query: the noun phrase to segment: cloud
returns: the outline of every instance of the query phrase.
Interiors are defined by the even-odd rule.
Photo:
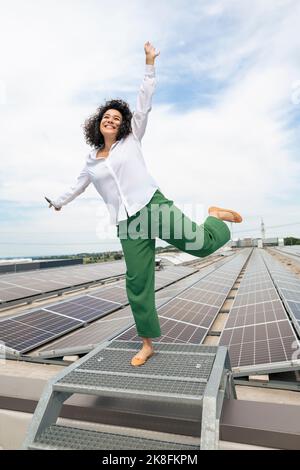
[[[267,226],[300,222],[299,199],[299,103],[293,100],[294,85],[299,79],[299,45],[298,22],[300,5],[293,0],[239,1],[235,0],[194,2],[181,1],[151,2],[151,8],[146,1],[114,2],[114,9],[109,3],[100,1],[24,2],[14,0],[4,6],[0,25],[0,40],[6,46],[2,54],[0,120],[1,129],[0,140],[1,162],[0,199],[7,202],[1,213],[1,243],[10,241],[4,229],[17,234],[20,244],[29,230],[44,242],[73,243],[75,234],[83,219],[88,235],[77,233],[80,246],[99,240],[94,234],[99,231],[95,213],[103,204],[92,186],[58,216],[45,210],[44,195],[55,197],[74,181],[89,150],[84,142],[81,125],[103,100],[115,96],[123,97],[134,107],[136,94],[143,71],[143,43],[149,39],[162,51],[157,63],[158,84],[143,146],[146,162],[164,193],[178,203],[197,202],[206,208],[211,204],[234,207],[244,215],[245,223],[234,230],[249,230],[249,234],[259,235],[260,216],[264,217]],[[267,231],[267,235],[286,234],[300,235],[300,225]],[[6,255],[9,245],[0,247],[0,256]],[[40,253],[50,253],[49,248],[41,246]],[[10,215],[11,211],[18,213],[18,220]],[[70,253],[77,247],[69,245]],[[113,243],[120,243],[112,235]]]

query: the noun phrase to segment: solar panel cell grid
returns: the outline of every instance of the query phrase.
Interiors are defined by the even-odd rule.
[[[57,290],[79,285],[117,275],[121,275],[125,273],[125,263],[123,262],[104,263],[100,263],[95,266],[91,265],[83,265],[68,267],[52,268],[17,274],[13,273],[1,276],[0,293],[0,302],[6,302],[19,300],[46,292],[51,292]]]
[[[195,289],[199,289],[219,294],[220,293],[227,293],[232,284],[232,280],[229,286],[227,285],[223,285],[216,283],[210,282],[205,279],[202,280],[202,281],[198,283],[193,286]]]
[[[281,302],[278,299],[277,301],[267,302],[239,307],[232,307],[226,326],[226,328],[230,328],[236,326],[241,326],[253,324],[258,323],[262,323],[284,319],[286,319],[286,314]]]
[[[1,337],[6,339],[2,340],[5,346],[12,348],[21,352],[25,352],[33,347],[43,343],[53,337],[53,335],[51,332],[47,332],[22,323],[11,320],[7,320],[5,321],[1,321],[0,324]]]
[[[48,312],[44,310],[35,311],[31,314],[16,316],[13,321],[23,324],[49,332],[57,334],[63,331],[67,331],[74,328],[79,326],[79,322],[75,320],[61,315]]]
[[[101,299],[119,303],[119,304],[123,305],[127,303],[128,302],[127,295],[125,288],[124,289],[115,287],[112,287],[96,293],[92,293],[89,295],[100,299]]]
[[[242,286],[240,286],[238,294],[246,293],[250,293],[252,292],[263,291],[268,289],[272,289],[274,286],[271,280],[266,280],[256,283],[247,283],[247,284],[243,282]]]
[[[190,288],[185,292],[178,295],[179,299],[186,299],[192,301],[209,305],[220,306],[224,301],[226,297],[226,294],[220,294],[218,295],[217,293],[207,292],[206,290]]]
[[[228,275],[225,273],[224,272],[223,276],[218,276],[214,275],[214,274],[209,276],[209,282],[215,285],[219,285],[222,289],[223,286],[227,286],[228,287],[232,285],[232,278]]]
[[[53,305],[51,307],[51,311],[62,313],[71,317],[77,319],[85,321],[90,321],[94,319],[99,318],[105,314],[118,308],[118,304],[114,303],[100,299],[91,298],[87,296],[83,296],[84,298],[77,299],[76,301],[69,301],[64,303]]]
[[[282,295],[286,298],[284,299],[297,302],[300,302],[300,292],[292,291],[284,289],[281,289],[281,291]]]
[[[238,293],[237,297],[235,299],[234,303],[234,307],[240,306],[247,305],[262,303],[268,301],[276,300],[279,298],[277,293],[275,289],[274,288],[263,291],[259,291],[250,293],[240,294]]]
[[[69,348],[73,348],[77,346],[80,348],[83,346],[99,344],[104,341],[117,335],[120,330],[133,324],[133,317],[129,307],[125,307],[122,311],[115,312],[106,317],[102,318],[91,324],[72,333],[45,346],[39,350],[41,352],[57,350]]]
[[[212,306],[203,304],[201,301],[193,301],[176,299],[179,303],[170,315],[165,311],[161,313],[162,335],[159,341],[166,342],[194,342],[198,345],[204,338],[221,305]],[[112,295],[113,291],[109,291],[110,287],[106,287],[94,292],[90,295],[83,296],[69,301],[58,302],[49,306],[48,311],[53,314],[61,314],[71,317],[71,321],[78,320],[78,324],[98,318],[118,308],[115,298],[108,301],[108,299],[102,300],[101,295]],[[209,282],[215,289],[219,288],[220,295],[217,290],[214,298],[218,298],[219,304],[223,302],[224,292],[227,285],[227,292],[231,287],[240,269],[246,258],[245,253],[228,262],[225,269],[216,276],[215,271],[210,274],[205,270],[206,278],[196,283],[195,295],[210,296],[212,292],[208,293],[205,289],[202,288],[201,282]],[[107,328],[107,334],[111,335],[114,330],[117,335],[119,320],[123,326],[132,323],[133,319],[131,314],[130,318],[123,319],[118,319],[115,323],[111,322],[112,328]],[[87,331],[87,328],[71,334],[71,337],[81,336],[82,341],[91,341],[92,335],[92,324],[90,330],[90,335],[83,339],[82,331]],[[169,283],[173,278],[173,273],[160,276],[162,283]],[[60,328],[60,323],[56,321],[56,326],[50,322],[49,328],[53,329],[52,333],[55,334]],[[114,314],[110,313],[111,314],[107,317],[97,321],[98,326],[102,320],[106,326],[110,325],[110,318]],[[194,283],[204,274],[198,272],[193,278]],[[129,334],[133,334],[136,337],[135,327],[128,330]],[[100,337],[100,328],[97,328],[97,335],[93,337],[95,340]],[[45,318],[39,318],[40,326],[44,325]],[[62,346],[62,342],[56,340],[53,344]],[[187,278],[181,283],[187,285]],[[197,312],[193,312],[195,304],[197,307]],[[100,340],[107,338],[104,333]],[[185,309],[182,309],[182,301],[184,304]],[[185,271],[190,273],[190,268]],[[164,318],[164,313],[169,316]],[[173,317],[178,315],[178,320]],[[182,274],[183,270],[178,270]],[[192,323],[197,320],[196,324]],[[120,293],[119,289],[116,290]]]
[[[158,313],[160,317],[165,317],[184,322],[192,324],[195,326],[200,326],[208,328],[220,308],[212,306],[191,302],[187,300],[182,300],[177,298],[172,300],[165,305],[160,308]]]
[[[19,287],[11,287],[13,288],[2,289],[0,293],[0,301],[3,302],[7,302],[15,299],[16,297],[23,298],[29,297],[37,293],[41,293],[40,292],[32,291],[32,290]]]
[[[285,310],[263,261],[262,255],[255,249],[246,270],[223,332],[220,338],[220,345],[228,345],[230,354],[231,362],[234,367],[241,367],[259,365],[267,366],[272,363],[290,361],[293,353],[293,344],[295,345],[296,337],[289,321]]]
[[[300,279],[295,274],[290,272],[269,254],[264,252],[264,258],[276,285],[279,290],[280,296],[282,297],[289,312],[289,314],[298,333],[300,336],[300,316],[299,312],[300,308]]]
[[[299,292],[299,282],[297,282],[294,280],[295,281],[291,282],[280,281],[280,288],[282,289],[286,289],[290,291],[294,291]],[[275,280],[276,282],[276,277]]]
[[[171,343],[189,343],[200,344],[202,340],[205,336],[207,332],[206,328],[196,327],[191,325],[179,324],[175,321],[170,319],[163,319],[163,317],[160,321],[162,334],[159,338],[155,338],[155,342],[164,343],[166,342]],[[140,341],[140,339],[137,335],[135,326],[134,326],[117,338],[118,340],[131,341]]]
[[[74,299],[55,303],[46,308],[38,310],[31,311],[16,317],[16,324],[24,329],[26,324],[28,333],[26,340],[26,350],[35,348],[47,339],[50,340],[54,338],[81,326],[84,322],[88,322],[100,318],[108,313],[112,312],[128,301],[125,286],[125,281],[123,280],[113,287],[109,286],[96,290],[91,294],[81,296]],[[167,283],[183,275],[182,273],[190,273],[195,270],[190,268],[179,269],[173,272],[166,272],[161,274],[163,284]],[[25,284],[30,282],[35,285],[44,283],[49,281],[49,276],[47,281],[42,279],[47,273],[38,273],[41,279],[36,279],[32,274],[30,280],[27,279],[28,273],[19,276],[19,281],[23,281]],[[72,273],[68,268],[69,277],[67,282],[71,282],[82,273],[81,279],[86,276],[87,272],[83,273],[80,271]],[[3,327],[0,331],[0,340],[5,341],[9,338]],[[21,338],[16,338],[14,342],[15,348],[22,343],[22,353],[24,350],[23,343]],[[112,300],[101,298],[101,295],[111,298]],[[124,319],[119,319],[122,324],[124,324]],[[125,324],[130,324],[127,318]],[[1,286],[6,285],[4,280]],[[107,273],[110,268],[105,269]],[[15,293],[17,288],[13,287]],[[40,334],[46,332],[46,334]]]
[[[220,345],[228,345],[231,359],[233,367],[238,367],[261,364],[289,361],[291,358],[294,350],[292,345],[295,345],[295,337],[288,321],[286,320],[280,322],[261,325],[254,325],[243,328],[236,328],[231,330],[227,330],[221,336],[220,341]]]
[[[287,303],[289,307],[293,313],[296,319],[296,320],[300,321],[300,304],[299,302],[295,302],[289,301]]]

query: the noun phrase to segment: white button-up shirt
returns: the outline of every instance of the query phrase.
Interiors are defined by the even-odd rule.
[[[132,132],[126,137],[114,143],[111,147],[108,157],[96,158],[98,149],[94,149],[88,154],[85,164],[74,185],[59,197],[52,201],[55,207],[60,207],[67,204],[84,191],[91,182],[105,202],[109,211],[111,223],[116,224],[120,221],[128,218],[144,207],[150,200],[155,192],[159,187],[148,171],[142,153],[141,140],[145,132],[149,112],[151,111],[152,97],[156,86],[155,69],[154,65],[146,65],[145,75],[137,97],[136,109],[133,113],[131,124]]]

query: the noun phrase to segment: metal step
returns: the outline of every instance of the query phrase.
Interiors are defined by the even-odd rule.
[[[86,450],[157,450],[161,449],[166,450],[199,450],[200,447],[195,445],[179,444],[174,442],[135,437],[122,434],[116,434],[83,429],[79,428],[63,426],[54,424],[44,430],[28,448],[32,450]]]
[[[130,365],[130,361],[136,350],[135,344],[119,341],[114,341],[107,347],[101,350],[72,370],[54,384],[53,390],[62,392],[73,393],[89,394],[119,398],[134,398],[172,403],[177,402],[193,405],[201,405],[203,394],[215,360],[215,347],[202,349],[201,346],[189,345],[159,344],[155,346],[156,354],[143,366],[134,368]]]
[[[216,449],[218,444],[219,423],[224,397],[236,397],[232,378],[228,353],[225,347],[208,346],[192,344],[154,343],[155,354],[144,366],[132,367],[130,363],[131,358],[140,348],[140,342],[115,340],[101,344],[88,354],[65,369],[48,382],[36,409],[23,446],[26,449],[42,448],[46,447],[80,449],[86,448],[109,449],[163,449],[172,448],[169,442],[134,437],[61,426],[56,425],[63,404],[73,393],[94,395],[109,402],[112,409],[145,416],[150,415],[159,421],[160,417],[178,420],[182,423],[191,421],[198,422],[201,433],[201,449]],[[183,445],[182,449],[196,448]]]

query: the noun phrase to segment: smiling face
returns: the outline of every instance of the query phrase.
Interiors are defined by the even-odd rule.
[[[104,114],[100,123],[100,131],[105,139],[105,137],[107,137],[116,139],[117,133],[118,135],[119,128],[122,122],[122,115],[118,110],[112,109],[108,109]]]

